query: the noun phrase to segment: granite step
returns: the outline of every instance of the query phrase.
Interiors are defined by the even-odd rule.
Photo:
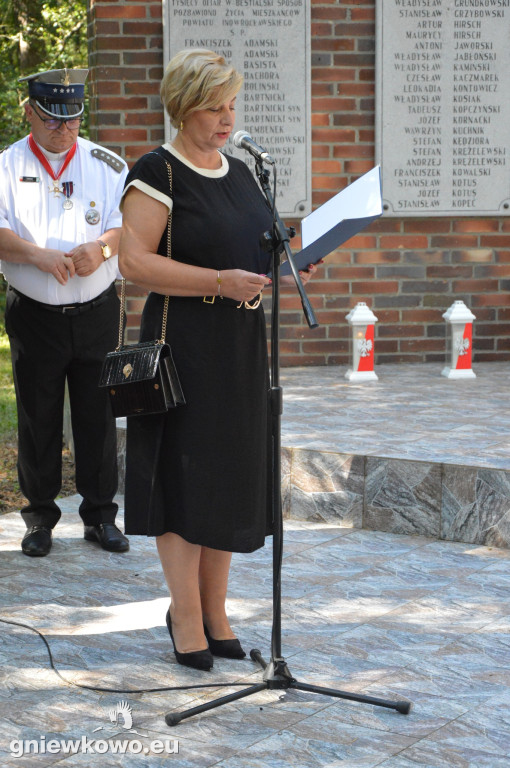
[[[476,379],[450,380],[441,376],[441,364],[376,366],[377,381],[359,383],[346,381],[344,367],[305,367],[281,369],[284,402],[282,422],[282,489],[284,517],[300,520],[332,523],[393,533],[424,535],[446,540],[503,547],[510,547],[510,415],[507,404],[510,364],[497,362],[472,365]],[[118,420],[121,491],[124,484],[125,419]]]

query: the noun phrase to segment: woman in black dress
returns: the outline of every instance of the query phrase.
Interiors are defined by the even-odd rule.
[[[210,51],[195,49],[180,52],[170,61],[161,85],[161,98],[177,132],[176,139],[139,159],[127,178],[123,201],[123,231],[119,251],[120,270],[126,278],[150,291],[142,317],[141,340],[160,338],[163,296],[170,295],[167,333],[187,403],[161,416],[130,417],[128,426],[125,509],[126,533],[156,536],[158,551],[172,600],[166,619],[178,662],[201,669],[211,669],[214,655],[241,659],[246,655],[231,629],[225,609],[231,552],[250,552],[264,545],[265,536],[272,533],[271,486],[271,450],[267,351],[264,314],[259,302],[262,290],[269,285],[270,256],[260,247],[260,235],[272,227],[272,213],[245,163],[219,152],[233,130],[235,102],[243,78],[220,56]],[[167,259],[166,229],[168,213],[172,210],[172,259]],[[172,189],[169,185],[167,162],[172,168]],[[313,269],[302,277],[307,281]]]

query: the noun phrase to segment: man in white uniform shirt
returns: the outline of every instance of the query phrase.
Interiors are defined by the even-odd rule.
[[[117,345],[119,304],[115,288],[121,217],[118,206],[127,170],[123,159],[78,136],[84,105],[84,85],[88,70],[63,70],[40,73],[27,78],[29,94],[24,110],[31,129],[30,135],[8,147],[0,156],[0,264],[8,284],[5,324],[10,341],[18,414],[18,470],[21,490],[29,502],[20,512],[27,526],[21,549],[27,556],[46,556],[52,547],[52,530],[62,514],[55,500],[61,488],[62,438],[65,381],[69,391],[76,469],[76,488],[83,498],[79,509],[84,525],[84,539],[98,543],[108,551],[123,552],[129,549],[129,542],[114,522],[118,510],[114,498],[117,488],[116,429],[107,394],[98,384],[103,358]]]

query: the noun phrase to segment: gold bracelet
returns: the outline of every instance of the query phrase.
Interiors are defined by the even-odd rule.
[[[218,269],[217,274],[218,293],[219,298],[220,296],[221,298],[221,286],[222,280],[220,276],[220,272]]]

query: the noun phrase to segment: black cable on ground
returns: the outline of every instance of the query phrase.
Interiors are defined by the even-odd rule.
[[[34,632],[41,638],[45,645],[49,656],[50,667],[59,678],[67,685],[93,691],[113,693],[132,694],[161,692],[181,690],[188,690],[208,688],[233,687],[246,687],[247,683],[214,683],[165,687],[159,688],[137,689],[125,689],[105,688],[97,686],[93,686],[77,683],[64,677],[55,666],[50,646],[44,635],[36,628],[20,622],[5,619],[0,617],[0,622],[24,628]]]

